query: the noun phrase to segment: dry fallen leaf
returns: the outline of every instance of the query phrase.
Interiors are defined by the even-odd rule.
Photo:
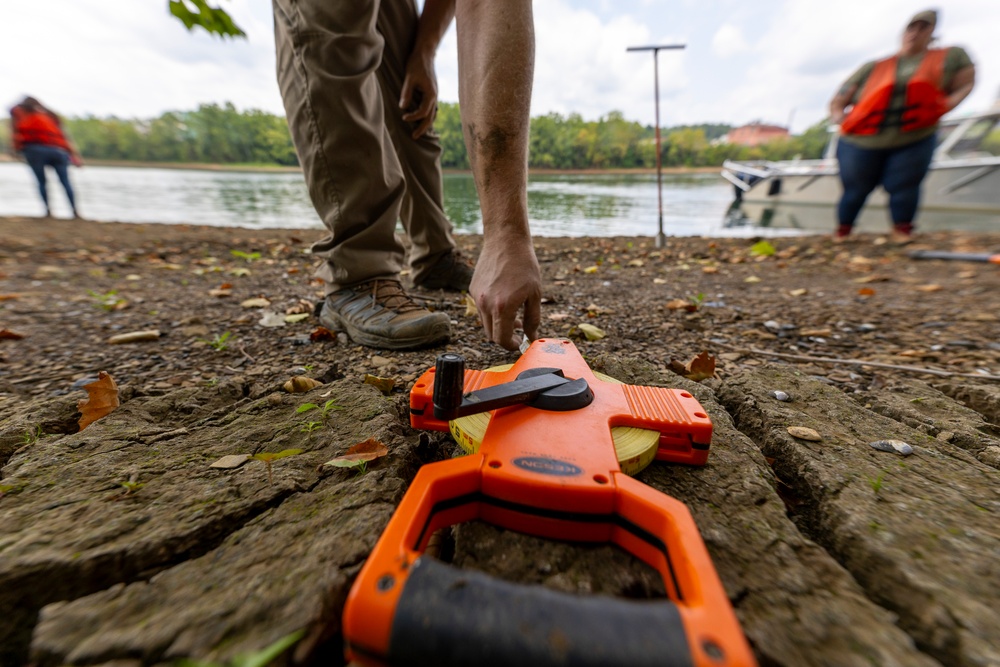
[[[936,292],[941,291],[944,289],[941,285],[935,284],[927,284],[916,287],[917,290],[923,292]]]
[[[5,328],[0,330],[0,340],[19,340],[24,338],[24,335],[12,331]]]
[[[263,297],[257,297],[244,300],[240,303],[241,307],[248,309],[251,308],[265,308],[271,305],[271,302],[267,299]]]
[[[822,441],[822,436],[815,430],[807,427],[795,426],[791,426],[787,428],[787,432],[793,437],[799,439],[810,441]]]
[[[389,394],[392,390],[395,384],[395,380],[392,378],[386,378],[377,376],[370,374],[366,374],[364,380],[364,384],[368,384],[375,387],[384,394]]]
[[[328,341],[336,341],[336,334],[325,327],[317,327],[310,335],[310,340],[313,342]]]
[[[676,359],[671,359],[669,366],[670,370],[691,380],[698,382],[715,376],[716,359],[706,351],[695,357],[685,365]]]
[[[475,302],[473,298],[470,294],[466,294],[463,299],[463,303],[466,308],[465,313],[465,317],[478,317],[478,309]]]
[[[145,330],[118,334],[107,339],[109,344],[120,344],[145,341],[156,340],[160,338],[161,334],[159,330]]]
[[[283,327],[286,323],[284,316],[278,313],[271,311],[262,311],[262,316],[258,323],[259,326],[268,327]]]
[[[81,399],[78,403],[78,408],[82,415],[79,421],[80,430],[114,411],[120,405],[118,388],[112,377],[104,371],[99,371],[98,380],[82,386],[88,395],[88,399]]]
[[[666,307],[670,310],[689,310],[694,304],[687,300],[683,299],[675,299],[666,303]],[[697,306],[695,306],[693,310],[697,310]]]
[[[607,334],[600,328],[590,324],[582,323],[578,325],[578,327],[588,341],[595,341],[603,339]]]
[[[872,296],[876,294],[875,290],[871,288],[862,288],[858,290],[858,295],[863,296]]]
[[[322,385],[323,383],[311,378],[304,376],[296,376],[285,382],[283,385],[284,390],[290,393],[304,393]]]
[[[349,448],[343,455],[336,457],[323,465],[341,467],[356,467],[359,463],[369,461],[388,455],[388,447],[373,437],[356,444]]]

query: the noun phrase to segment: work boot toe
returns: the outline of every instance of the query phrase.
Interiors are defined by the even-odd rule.
[[[450,336],[450,319],[446,314],[430,311],[414,302],[396,279],[377,279],[339,290],[329,295],[323,305],[319,318],[322,324],[331,330],[345,331],[354,342],[371,347],[391,349],[414,349],[447,341]]]

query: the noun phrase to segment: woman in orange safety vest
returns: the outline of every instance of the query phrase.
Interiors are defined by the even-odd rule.
[[[840,125],[841,136],[836,148],[843,194],[839,203],[837,237],[848,237],[868,196],[880,184],[889,194],[889,207],[893,225],[893,236],[900,240],[910,238],[919,204],[920,186],[928,170],[937,144],[936,133],[939,119],[966,98],[972,90],[975,82],[975,68],[968,54],[960,47],[930,49],[938,13],[928,10],[914,14],[903,33],[901,49],[891,57],[865,64],[846,81],[830,103],[830,122]]]
[[[45,169],[48,165],[54,169],[65,191],[75,219],[80,217],[68,173],[68,164],[79,166],[83,163],[63,131],[58,116],[46,108],[33,97],[26,97],[22,102],[10,110],[14,152],[22,154],[37,179],[40,194],[46,209],[46,217],[52,217],[47,188]]]

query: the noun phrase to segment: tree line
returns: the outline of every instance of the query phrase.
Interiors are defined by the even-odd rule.
[[[293,166],[299,164],[284,117],[257,110],[238,111],[233,104],[203,104],[193,111],[169,111],[154,119],[83,116],[64,118],[64,126],[85,159],[121,161]],[[655,128],[625,119],[621,112],[615,111],[594,121],[585,120],[578,114],[547,114],[531,119],[529,166],[560,170],[652,168],[656,165]],[[661,131],[661,161],[667,167],[720,166],[724,160],[820,158],[827,139],[825,124],[821,122],[801,135],[778,140],[756,147],[739,146],[719,141],[732,127],[721,123],[671,127]],[[469,169],[457,103],[441,103],[435,125],[443,146],[442,167],[456,169]],[[0,151],[10,152],[10,123],[0,124]]]

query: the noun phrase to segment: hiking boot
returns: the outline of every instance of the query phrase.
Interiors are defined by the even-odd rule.
[[[415,283],[416,287],[428,290],[442,289],[452,291],[468,291],[474,271],[472,266],[462,257],[459,251],[452,249],[440,257],[419,283]]]
[[[365,346],[392,349],[412,349],[447,341],[450,335],[450,319],[445,313],[431,312],[414,302],[407,294],[397,279],[376,279],[337,291],[327,296],[319,316],[321,323],[330,330],[345,331],[354,342]]]

